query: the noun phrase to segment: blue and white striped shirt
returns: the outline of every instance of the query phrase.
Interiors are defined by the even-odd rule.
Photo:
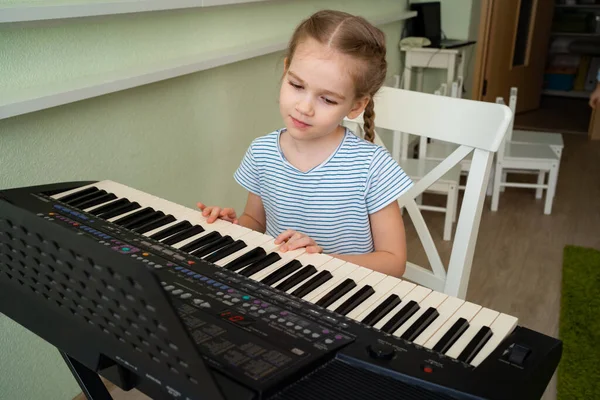
[[[329,158],[319,165],[305,172],[300,171],[286,160],[278,144],[282,129],[255,139],[251,144],[234,176],[237,182],[249,191],[261,197],[266,213],[266,233],[275,237],[289,228],[310,236],[327,254],[362,254],[374,251],[369,215],[384,208],[412,186],[412,182],[385,148],[363,140],[348,129],[342,142]]]

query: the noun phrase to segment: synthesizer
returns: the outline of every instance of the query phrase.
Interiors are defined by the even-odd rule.
[[[57,296],[55,301],[111,337],[136,349],[152,365],[166,366],[170,372],[198,384],[190,370],[190,354],[198,352],[227,399],[362,399],[379,397],[405,399],[540,399],[559,362],[562,350],[561,341],[518,325],[518,318],[323,254],[308,254],[302,249],[280,253],[273,237],[220,219],[209,225],[200,212],[112,181],[62,183],[0,191],[0,284],[26,287],[49,300],[60,285],[66,293],[75,293],[92,307],[65,307]],[[165,327],[155,320],[154,329],[134,323],[143,314],[128,315],[127,306],[113,300],[107,308],[109,292],[118,292],[110,283],[125,266],[138,266],[153,273],[195,347],[172,361],[171,352],[179,350],[175,344],[159,345],[158,332]],[[61,265],[59,246],[48,241],[47,248],[33,246],[13,233],[18,230],[11,214],[35,218],[81,247],[65,255],[75,261]],[[143,367],[116,355],[110,358],[124,368],[138,373],[134,385],[161,398],[209,398],[200,386],[184,395],[149,372],[142,374]],[[77,275],[76,262],[83,262],[87,251],[110,253],[114,264],[106,281],[86,272],[78,280],[56,270],[62,268]],[[100,362],[91,367],[116,383],[123,381],[123,373],[114,374]],[[40,325],[46,316],[31,310],[30,323]],[[93,281],[104,289],[91,292],[85,281]],[[117,329],[111,320],[128,321],[128,328]],[[19,228],[22,236],[36,236],[23,226]],[[10,317],[17,305],[0,310]],[[111,316],[102,318],[96,311],[101,309]],[[123,301],[133,294],[122,291]]]

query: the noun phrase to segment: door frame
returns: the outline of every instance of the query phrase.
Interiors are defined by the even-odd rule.
[[[485,75],[485,71],[488,52],[488,48],[490,28],[490,24],[494,0],[481,0],[481,6],[478,30],[476,53],[472,86],[472,99],[475,100],[481,101]]]

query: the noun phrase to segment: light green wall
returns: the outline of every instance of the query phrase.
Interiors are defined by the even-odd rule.
[[[193,208],[196,201],[233,206],[241,210],[246,194],[231,178],[251,140],[281,126],[277,103],[278,86],[282,65],[282,52],[30,114],[0,120],[0,188],[73,180],[111,179]],[[34,85],[64,80],[115,69],[131,68],[148,63],[257,40],[278,33],[286,40],[295,23],[319,8],[337,8],[369,17],[402,12],[404,5],[394,0],[370,0],[324,1],[276,0],[271,2],[197,10],[187,10],[83,19],[35,24],[0,26],[0,96]],[[80,390],[54,348],[5,317],[0,315],[0,399],[70,399]],[[403,23],[393,23],[382,27],[389,40],[388,58],[390,75],[399,72],[398,40]]]
[[[481,0],[441,0],[442,29],[448,38],[477,40]],[[429,69],[424,73],[423,80],[423,91],[431,93],[438,88],[440,84],[446,80],[446,70],[439,70]],[[476,45],[469,48],[465,53],[465,83],[464,85],[466,92],[462,97],[471,98],[471,94]],[[432,0],[412,0],[411,3],[420,3]],[[414,83],[416,78],[412,78]]]

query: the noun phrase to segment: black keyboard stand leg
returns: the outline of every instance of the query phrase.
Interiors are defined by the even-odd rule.
[[[88,400],[113,400],[98,374],[88,368],[69,356],[60,350],[60,353],[82,390]]]

